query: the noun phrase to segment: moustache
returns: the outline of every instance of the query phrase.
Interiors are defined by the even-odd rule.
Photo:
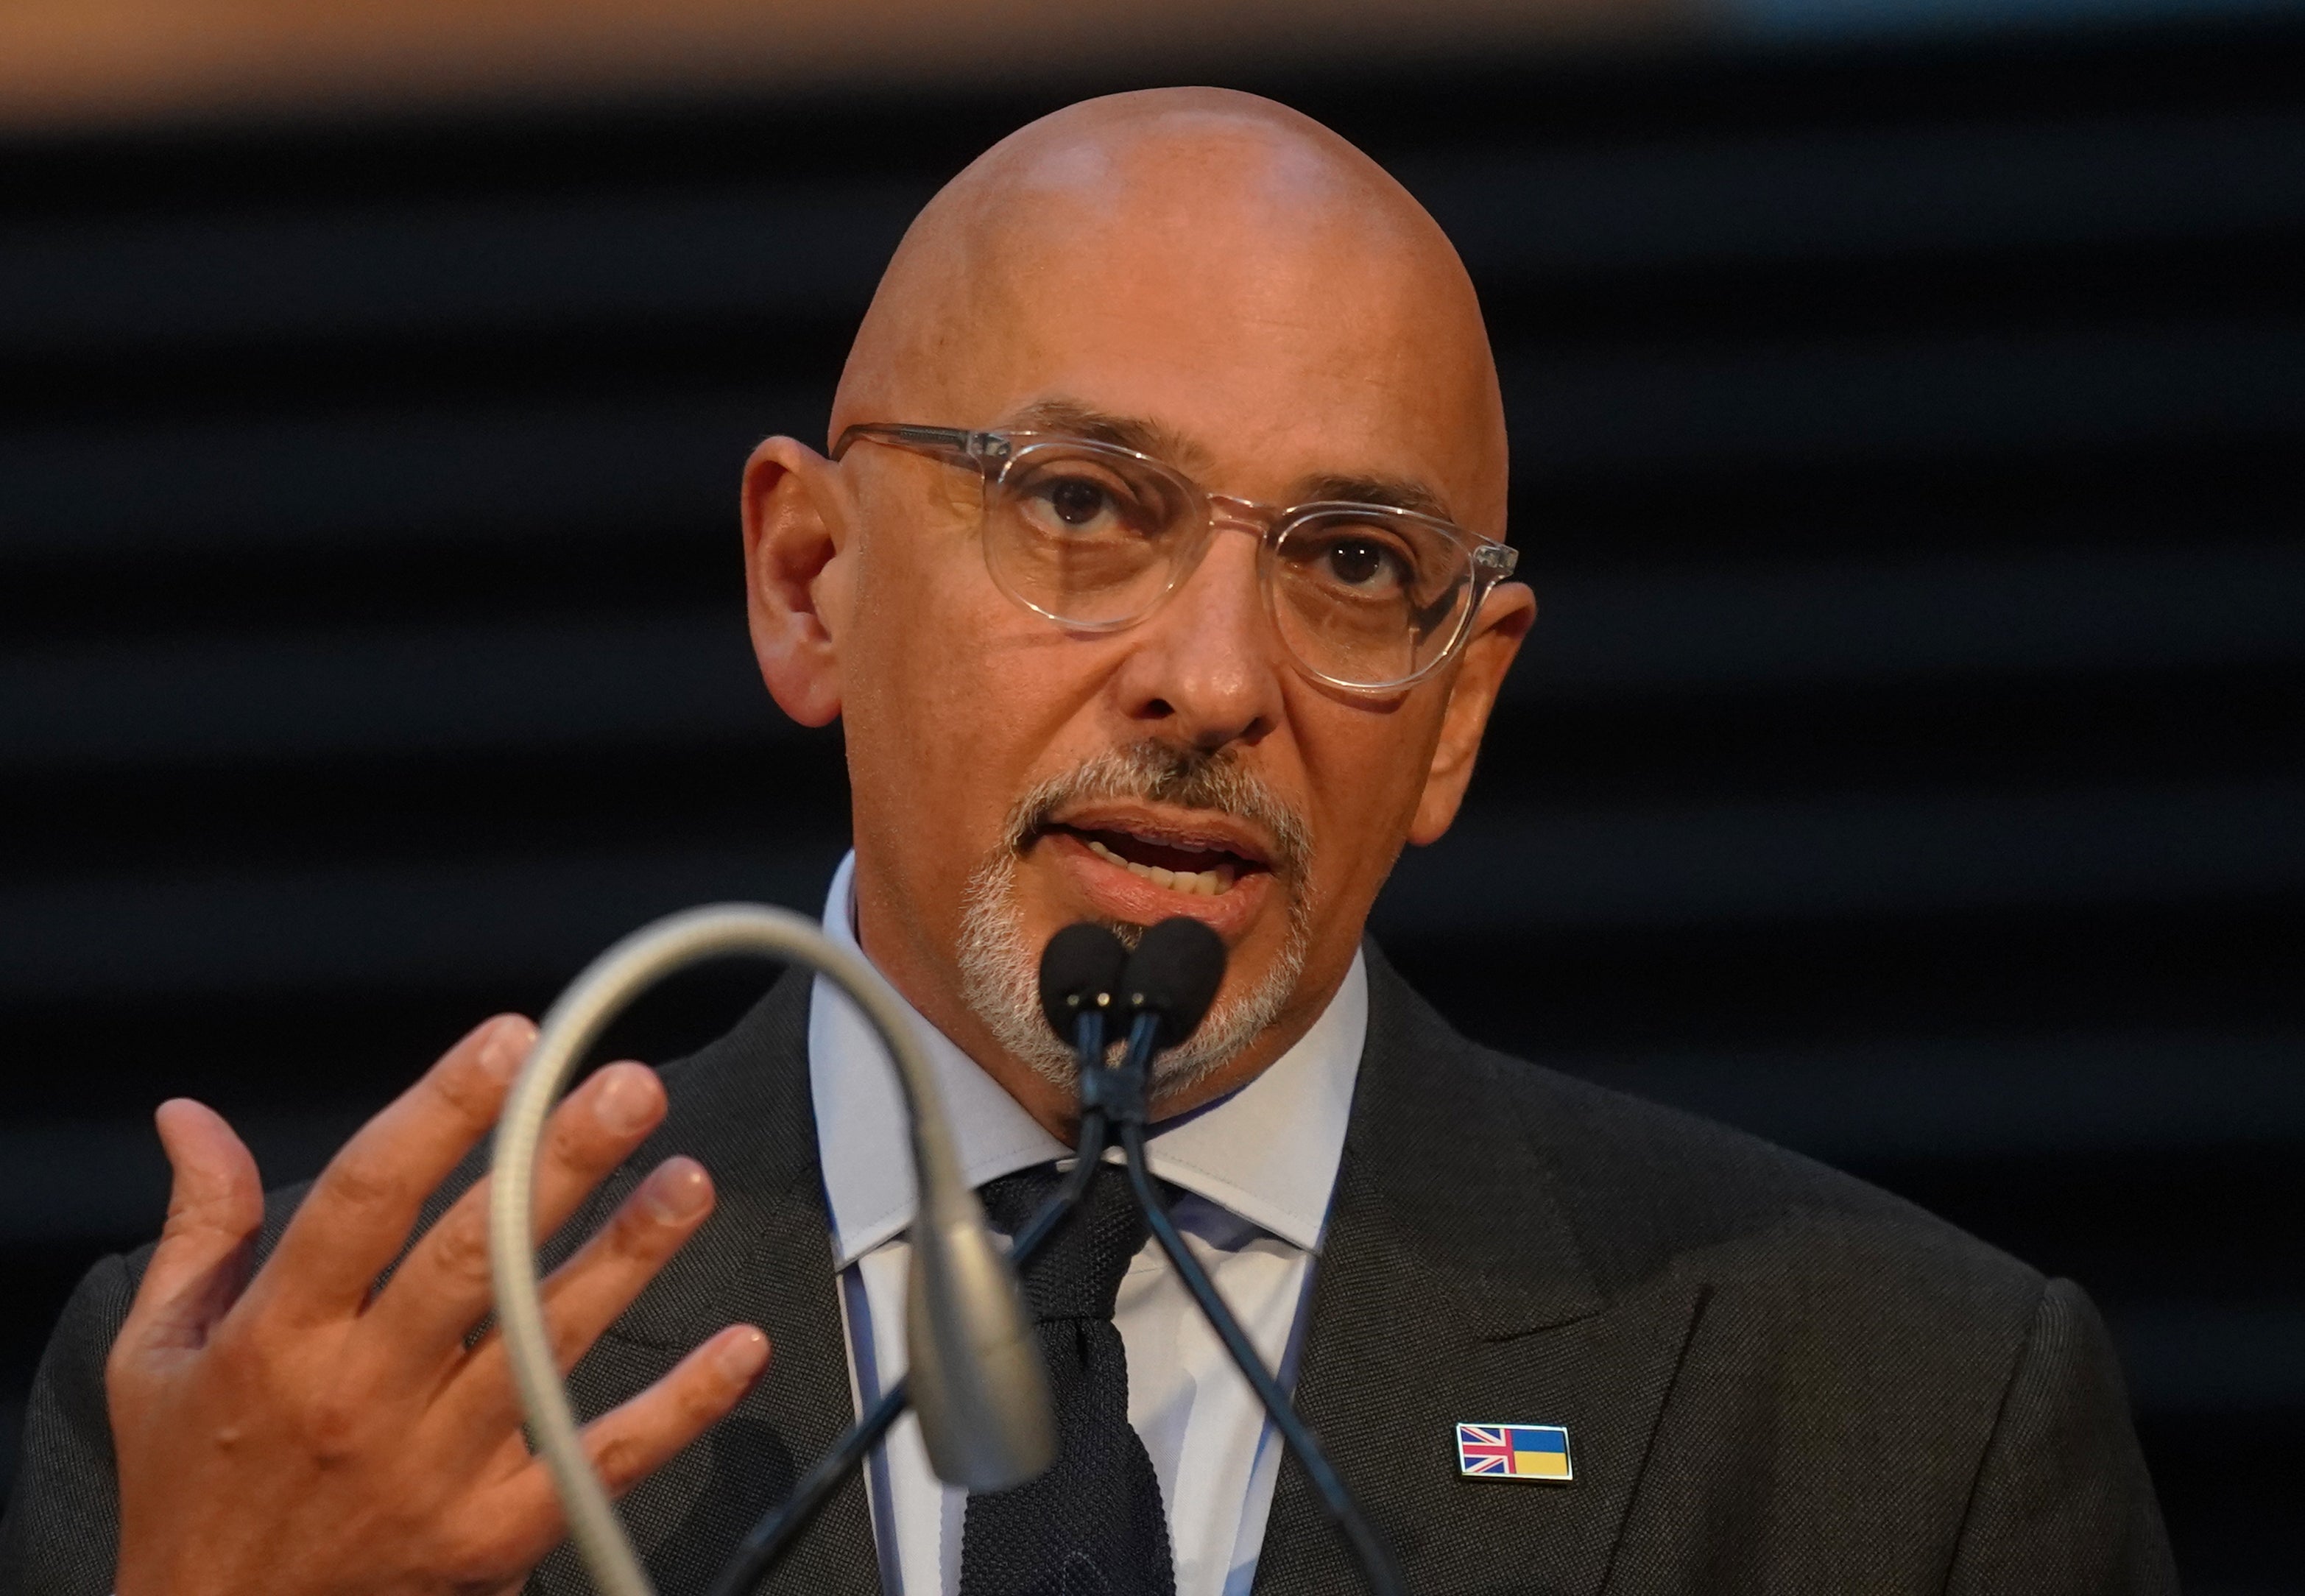
[[[1004,840],[1011,852],[1020,854],[1049,829],[1055,815],[1067,807],[1099,801],[1132,800],[1225,815],[1253,826],[1272,840],[1271,870],[1285,884],[1297,888],[1307,879],[1313,850],[1310,828],[1302,816],[1263,778],[1244,766],[1231,749],[1209,751],[1149,740],[1096,754],[1068,771],[1038,784],[1013,806]]]

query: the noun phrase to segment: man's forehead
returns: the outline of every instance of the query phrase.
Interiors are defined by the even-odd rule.
[[[1000,416],[999,425],[1003,429],[1046,432],[1105,443],[1143,453],[1188,471],[1206,470],[1214,459],[1212,451],[1189,432],[1153,416],[1127,414],[1101,409],[1086,401],[1070,396],[1052,396],[1024,403]]]

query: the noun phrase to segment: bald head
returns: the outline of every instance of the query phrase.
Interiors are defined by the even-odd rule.
[[[856,421],[893,420],[985,428],[1050,400],[1156,420],[1210,456],[1260,446],[1275,431],[1329,426],[1340,455],[1391,433],[1399,453],[1420,454],[1450,480],[1438,485],[1453,516],[1492,535],[1502,532],[1506,447],[1495,376],[1475,292],[1448,238],[1405,189],[1355,147],[1301,114],[1255,96],[1213,89],[1173,89],[1110,96],[1067,107],[1004,139],[952,181],[920,215],[900,244],[858,334],[834,405],[833,433]]]

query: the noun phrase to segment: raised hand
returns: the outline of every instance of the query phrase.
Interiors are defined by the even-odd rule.
[[[501,1345],[492,1334],[468,1348],[465,1338],[489,1309],[485,1181],[466,1193],[409,1252],[382,1290],[376,1279],[402,1251],[425,1199],[489,1130],[536,1031],[520,1016],[501,1016],[476,1029],[351,1140],[322,1173],[261,1270],[248,1276],[263,1199],[254,1159],[220,1116],[189,1099],[163,1104],[157,1121],[175,1175],[166,1225],[106,1369],[122,1504],[117,1596],[319,1596],[324,1593],[489,1592],[515,1588],[566,1531],[548,1476],[526,1448]],[[564,1369],[574,1363],[710,1213],[714,1193],[701,1165],[678,1157],[660,1164],[545,1286],[546,1307]],[[587,1427],[588,1447],[611,1490],[623,1490],[661,1464],[731,1408],[765,1369],[770,1346],[755,1327],[723,1329],[651,1388]],[[659,1122],[667,1107],[661,1084],[643,1065],[618,1063],[597,1073],[556,1109],[542,1145],[536,1183],[539,1236],[556,1229]]]

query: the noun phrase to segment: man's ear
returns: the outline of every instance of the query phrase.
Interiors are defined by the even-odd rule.
[[[776,704],[804,726],[821,726],[839,716],[842,694],[837,644],[847,573],[839,557],[848,540],[848,507],[831,462],[793,438],[778,436],[759,444],[744,468],[742,504],[749,628],[759,667]]]
[[[1427,777],[1408,835],[1410,843],[1423,846],[1439,839],[1453,822],[1471,777],[1481,740],[1504,678],[1536,615],[1534,591],[1523,583],[1501,583],[1486,595],[1452,683]]]

